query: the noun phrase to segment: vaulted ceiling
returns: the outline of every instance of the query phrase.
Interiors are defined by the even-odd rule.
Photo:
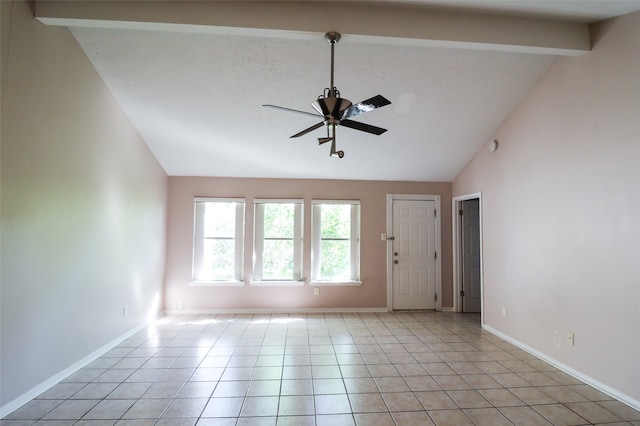
[[[124,1],[36,2],[36,17],[46,24],[68,26],[104,81],[169,175],[434,181],[451,181],[494,132],[558,57],[587,55],[590,48],[588,23],[639,10],[640,1],[534,1],[418,0],[410,1],[186,2]],[[344,158],[329,157],[330,143],[319,146],[317,138],[327,135],[323,127],[294,140],[289,137],[323,119],[260,106],[267,103],[314,113],[311,104],[330,84],[330,47],[323,38],[326,31],[339,31],[343,37],[335,46],[335,84],[341,95],[355,103],[381,93],[392,104],[358,116],[354,120],[388,129],[380,137],[338,125],[336,147],[345,152]]]

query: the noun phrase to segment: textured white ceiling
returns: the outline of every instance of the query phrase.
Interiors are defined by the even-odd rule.
[[[261,107],[265,103],[313,112],[310,105],[329,85],[330,47],[321,37],[277,38],[228,35],[90,28],[73,28],[72,32],[131,120],[169,175],[439,181],[451,181],[499,126],[556,58],[547,55],[361,43],[346,36],[336,45],[335,84],[343,96],[354,103],[381,93],[393,104],[359,116],[355,120],[390,129],[384,135],[376,136],[342,127],[337,128],[337,146],[346,152],[343,159],[329,157],[329,145],[318,146],[317,138],[326,135],[322,128],[297,139],[288,139],[291,135],[318,122],[315,118]],[[620,14],[611,4],[640,6],[638,2],[530,2],[518,2],[527,13],[544,13],[561,3],[560,16],[571,14],[577,19],[609,13]],[[516,2],[474,1],[473,5],[514,12]],[[468,6],[469,1],[457,1],[456,6]],[[440,5],[451,2],[435,1],[430,3]]]

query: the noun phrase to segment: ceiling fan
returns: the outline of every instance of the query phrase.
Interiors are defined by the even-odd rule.
[[[344,157],[344,151],[336,151],[336,127],[339,125],[377,135],[383,134],[387,129],[351,120],[355,116],[390,104],[391,102],[380,94],[353,105],[349,100],[340,97],[340,93],[334,85],[334,47],[341,37],[340,33],[332,31],[325,34],[325,40],[331,45],[331,71],[330,84],[311,106],[318,112],[314,113],[267,104],[261,106],[323,118],[320,122],[291,136],[291,138],[297,138],[323,126],[327,127],[327,136],[318,138],[319,145],[331,142],[330,156]]]

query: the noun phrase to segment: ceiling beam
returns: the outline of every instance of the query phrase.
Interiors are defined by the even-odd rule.
[[[498,15],[461,13],[389,4],[374,4],[362,2],[310,1],[105,1],[98,0],[76,1],[36,0],[36,18],[45,25],[215,33],[275,37],[314,38],[328,31],[338,31],[351,40],[375,43],[502,51],[567,56],[581,56],[590,50],[588,25],[581,23]]]

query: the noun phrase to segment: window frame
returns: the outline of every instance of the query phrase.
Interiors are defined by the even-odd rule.
[[[304,216],[304,199],[271,199],[262,198],[253,200],[254,208],[254,226],[253,249],[253,276],[251,281],[251,285],[260,286],[295,286],[304,285],[303,274],[302,270],[303,266]],[[293,275],[290,280],[280,278],[274,279],[264,279],[263,276],[264,243],[265,239],[264,234],[264,206],[268,204],[294,204],[294,234],[292,238],[287,240],[292,240],[294,248],[293,271]]]
[[[246,200],[243,198],[224,198],[202,197],[194,197],[193,201],[194,207],[193,257],[192,270],[192,279],[189,285],[196,286],[240,286],[244,285],[244,266],[245,212]],[[205,224],[204,217],[206,203],[236,203],[235,219],[234,246],[235,255],[234,262],[234,279],[227,280],[203,279],[204,259],[204,240],[205,242],[204,229]]]
[[[360,274],[360,245],[361,237],[360,233],[361,223],[361,204],[360,200],[311,200],[311,219],[311,280],[310,284],[318,286],[323,285],[362,285]],[[350,226],[350,278],[347,280],[328,280],[320,278],[321,266],[321,242],[326,239],[321,238],[322,211],[322,205],[327,205],[330,204],[351,205]]]

